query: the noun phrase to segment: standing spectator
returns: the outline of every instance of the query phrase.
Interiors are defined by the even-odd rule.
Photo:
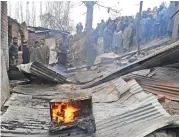
[[[100,24],[97,24],[97,26],[95,30],[93,31],[94,41],[97,45],[97,41],[100,36]]]
[[[105,24],[104,20],[101,20],[100,27],[100,37],[103,37],[104,34]]]
[[[145,24],[146,40],[147,43],[150,39],[152,34],[152,24],[153,24],[152,20],[152,16],[151,15],[147,15],[146,21]]]
[[[67,56],[68,50],[69,46],[68,48],[69,43],[67,37],[63,36],[63,38],[58,41],[58,47],[59,45],[58,50],[58,55],[57,53],[58,60],[58,64],[64,66],[62,67],[66,67],[67,63]]]
[[[39,47],[39,42],[37,41],[36,40],[34,44],[30,49],[30,61],[32,62],[36,62],[37,60],[37,50]]]
[[[105,52],[107,52],[111,49],[112,39],[112,33],[110,29],[109,30],[109,26],[106,26],[105,30],[104,31],[104,48]]]
[[[123,47],[125,51],[128,51],[129,50],[129,46],[131,38],[132,28],[132,24],[129,25],[129,26],[124,29],[123,36],[122,35],[123,39]]]
[[[12,69],[17,66],[18,62],[18,47],[17,43],[18,45],[18,41],[17,37],[14,37],[13,39],[13,43],[14,44],[10,45],[9,50],[9,68]]]
[[[39,62],[44,64],[47,64],[48,66],[49,62],[50,52],[50,48],[45,44],[45,40],[43,39],[42,38],[40,42],[40,46],[41,47],[37,48],[37,59],[36,57],[38,63]]]
[[[22,46],[22,54],[23,64],[26,64],[30,62],[30,53],[29,49],[27,45],[27,42],[25,41],[23,41]]]
[[[97,55],[102,55],[104,52],[103,37],[100,37],[98,38],[97,47]]]
[[[114,32],[113,40],[113,44],[112,48],[114,53],[116,54],[120,52],[118,51],[121,51],[122,47],[122,31],[119,30],[119,28],[115,30],[117,31]]]
[[[83,29],[83,26],[81,22],[77,24],[76,27],[77,34],[81,34]]]
[[[97,54],[97,47],[96,49],[97,45],[95,44],[94,37],[91,37],[90,41],[88,42],[90,43],[87,43],[86,58],[87,64],[88,66],[92,66],[94,64]]]
[[[171,18],[174,14],[176,10],[176,5],[175,5],[175,1],[170,1],[170,4],[168,8],[168,14],[169,14],[169,22],[167,27],[167,32],[168,32],[169,36],[172,36],[173,26],[174,26],[174,18]],[[170,19],[171,18],[171,19]]]
[[[162,6],[161,4],[158,12],[158,16],[157,17],[160,25],[159,26],[159,36],[161,37],[165,35],[166,34],[166,30],[167,26],[166,28],[167,25],[165,19],[165,15],[166,9],[162,3]]]

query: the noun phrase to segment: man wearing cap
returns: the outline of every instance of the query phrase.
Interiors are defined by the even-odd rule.
[[[30,62],[30,53],[29,49],[27,45],[27,42],[25,41],[23,41],[22,46],[22,54],[23,64],[26,64]]]

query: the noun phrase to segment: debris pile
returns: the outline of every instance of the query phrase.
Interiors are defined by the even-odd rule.
[[[108,59],[103,58],[99,65],[95,65],[96,69],[86,70],[86,66],[70,69],[63,73],[71,74],[71,81],[73,77],[74,83],[69,83],[66,77],[65,77],[48,67],[38,63],[31,64],[30,67],[19,67],[20,70],[36,78],[50,81],[50,84],[28,84],[18,85],[11,90],[11,96],[4,105],[8,110],[1,116],[1,128],[2,136],[11,136],[15,137],[24,136],[49,137],[58,136],[69,137],[90,137],[94,136],[99,137],[159,137],[164,136],[169,137],[179,137],[179,78],[177,73],[179,70],[176,68],[171,68],[170,65],[177,63],[179,63],[178,57],[179,51],[179,40],[178,42],[165,46],[154,53],[146,55],[142,58],[138,59],[132,63],[128,62],[126,66],[120,66],[121,58],[118,56]],[[51,120],[49,108],[50,108],[49,102],[53,99],[61,100],[65,98],[73,98],[81,96],[92,96],[93,115],[96,123],[96,133],[90,135],[82,130],[78,131],[69,129],[53,134],[49,134],[49,129]],[[125,57],[128,61],[128,55],[122,57],[123,61]],[[86,125],[85,130],[89,127]],[[82,123],[81,127],[84,127]]]

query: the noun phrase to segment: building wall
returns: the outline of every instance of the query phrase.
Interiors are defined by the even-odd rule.
[[[40,42],[41,39],[45,39],[46,38],[46,34],[41,34],[29,33],[28,36],[28,42],[29,46],[33,46],[34,42],[36,41]]]
[[[1,103],[0,101],[1,104],[0,105],[2,106],[6,100],[7,100],[10,95],[9,86],[9,81],[6,68],[4,55],[2,50],[0,50],[1,56],[1,81],[0,85],[1,89]]]
[[[27,42],[28,39],[28,32],[27,28],[23,28],[24,38]]]
[[[8,27],[7,10],[7,3],[6,1],[2,1],[0,2],[1,16],[1,46],[0,52],[1,54],[1,80],[0,84],[1,90],[1,107],[2,105],[7,99],[10,95],[9,88],[9,82],[7,72],[8,67],[9,69],[9,61],[8,44]]]
[[[29,46],[33,46],[33,42],[35,37],[35,35],[34,37],[35,33],[30,33],[29,31],[28,38],[28,44]]]
[[[12,39],[14,37],[18,37],[19,33],[20,33],[19,30],[20,29],[18,25],[15,23],[10,24],[12,25]]]
[[[8,25],[7,10],[7,2],[5,1],[1,1],[1,48],[5,57],[5,61],[7,69],[8,71],[9,67],[9,61],[8,46]]]

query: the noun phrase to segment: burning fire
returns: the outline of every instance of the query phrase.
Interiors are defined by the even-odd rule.
[[[60,103],[56,103],[51,105],[52,113],[52,119],[54,120],[58,123],[70,123],[74,121],[75,120],[74,118],[75,114],[74,113],[80,109],[74,107],[69,104],[63,104],[65,103],[59,104]]]

